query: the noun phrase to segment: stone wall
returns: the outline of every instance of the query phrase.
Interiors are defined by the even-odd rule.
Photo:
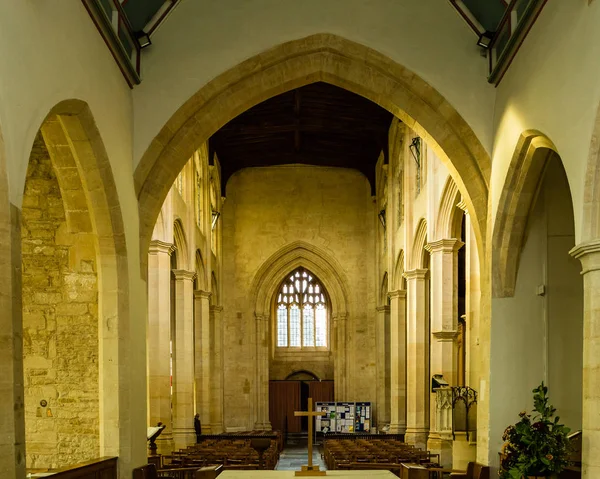
[[[58,181],[43,139],[39,134],[34,143],[27,173],[23,202],[22,248],[23,318],[26,434],[27,468],[52,468],[83,461],[99,455],[98,328],[98,297],[96,267],[90,237],[69,234],[63,201]],[[39,405],[43,399],[47,402],[46,408]],[[80,214],[90,215],[84,208]]]
[[[347,394],[339,400],[375,401],[375,307],[374,248],[375,209],[367,179],[358,172],[347,169],[291,165],[278,167],[245,169],[235,174],[227,185],[228,196],[223,206],[223,283],[224,359],[224,396],[225,426],[231,430],[253,427],[257,355],[255,305],[251,296],[251,288],[258,271],[270,257],[291,243],[301,241],[319,248],[340,265],[340,273],[347,281],[347,319],[346,332]],[[301,369],[318,369],[328,379],[334,366],[329,358],[311,358],[303,356],[296,364],[302,364]],[[269,377],[280,379],[283,374],[284,362],[274,361],[271,347]],[[335,344],[333,329],[330,324],[330,343]],[[272,316],[269,320],[271,335],[274,325]],[[321,369],[315,366],[324,359]]]

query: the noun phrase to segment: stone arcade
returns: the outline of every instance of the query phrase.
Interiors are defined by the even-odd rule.
[[[199,412],[203,434],[278,429],[300,433],[308,425],[292,413],[306,408],[305,400],[373,403],[360,427],[402,435],[407,443],[438,453],[443,465],[464,468],[469,460],[497,468],[503,429],[531,406],[531,390],[543,380],[564,423],[583,432],[582,478],[600,477],[600,347],[598,293],[600,286],[600,63],[600,1],[530,2],[536,9],[508,62],[500,63],[497,50],[482,51],[474,30],[503,31],[506,6],[477,18],[455,2],[334,0],[166,1],[159,12],[144,1],[1,2],[0,6],[0,228],[4,242],[0,252],[0,477],[24,479],[27,470],[57,469],[104,456],[117,457],[120,479],[147,462],[146,427],[161,422],[166,426],[156,445],[164,453],[196,442],[193,417]],[[451,390],[432,391],[433,375],[476,394],[476,421],[468,435],[452,423]],[[152,44],[141,50],[133,34],[146,29]]]

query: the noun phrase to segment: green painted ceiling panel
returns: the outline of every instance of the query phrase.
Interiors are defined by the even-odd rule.
[[[465,5],[473,15],[486,30],[492,32],[496,31],[496,29],[506,10],[507,4],[502,0],[462,0]]]

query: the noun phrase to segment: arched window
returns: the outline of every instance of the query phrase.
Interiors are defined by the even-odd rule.
[[[303,268],[298,268],[285,279],[277,296],[277,347],[301,348],[306,347],[327,347],[328,339],[328,312],[326,292],[319,280],[311,273]]]

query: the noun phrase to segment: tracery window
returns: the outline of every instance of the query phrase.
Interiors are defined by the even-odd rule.
[[[196,222],[200,229],[202,229],[202,179],[200,173],[196,171],[196,191],[195,198]]]
[[[277,347],[284,348],[296,348],[327,347],[328,338],[327,329],[328,320],[327,299],[325,290],[317,278],[304,268],[299,268],[288,276],[282,285],[277,296]]]

